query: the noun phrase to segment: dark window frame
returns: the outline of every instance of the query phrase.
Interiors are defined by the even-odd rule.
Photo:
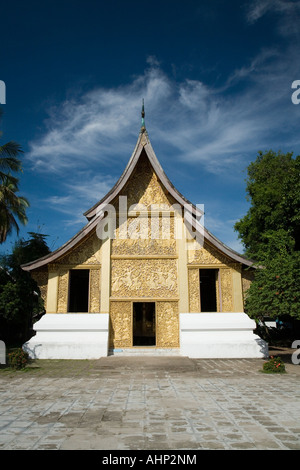
[[[90,269],[70,269],[69,272],[68,298],[68,312],[73,313],[89,313],[90,295]],[[80,279],[84,283],[80,285]],[[84,280],[84,275],[86,277]],[[78,306],[80,308],[75,308]],[[83,296],[80,298],[79,296]]]

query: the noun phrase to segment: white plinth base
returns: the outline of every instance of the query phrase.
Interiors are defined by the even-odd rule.
[[[180,345],[181,355],[193,358],[261,358],[268,357],[268,346],[266,342],[252,332],[256,326],[255,322],[248,317],[245,313],[238,313],[213,312],[209,313],[180,313]]]
[[[109,314],[70,314],[45,314],[39,321],[34,324],[34,328],[36,335],[23,345],[23,349],[28,352],[31,358],[38,359],[96,359],[108,355],[108,338]]]

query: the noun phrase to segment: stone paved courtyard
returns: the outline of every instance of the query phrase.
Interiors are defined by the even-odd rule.
[[[258,449],[285,450],[300,449],[300,366],[287,363],[287,373],[283,375],[268,375],[260,372],[264,361],[259,359],[198,359],[179,357],[109,357],[93,361],[36,361],[28,372],[0,370],[0,450],[44,450],[48,449],[67,450],[135,450]]]

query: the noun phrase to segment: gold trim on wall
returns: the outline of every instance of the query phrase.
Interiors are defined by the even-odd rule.
[[[188,272],[188,276],[189,296],[189,312],[193,313],[200,312],[200,285],[199,268],[195,268],[193,269],[189,269]]]

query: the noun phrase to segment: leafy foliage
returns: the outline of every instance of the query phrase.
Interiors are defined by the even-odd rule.
[[[282,361],[280,357],[275,357],[275,358],[271,356],[270,360],[264,363],[263,366],[263,372],[268,373],[285,373],[286,371],[284,362]]]
[[[299,290],[300,268],[300,253],[297,252],[293,255],[289,254],[283,255],[277,255],[272,258],[268,259],[263,267],[257,269],[254,279],[247,293],[245,304],[245,309],[250,316],[258,320],[263,320],[263,317],[277,318],[278,316],[288,315],[300,320],[300,299]]]
[[[0,146],[0,243],[3,243],[11,232],[15,229],[19,234],[19,226],[17,220],[24,225],[27,223],[26,209],[30,206],[28,200],[24,197],[16,195],[19,190],[18,185],[19,181],[17,177],[12,175],[12,173],[18,173],[22,172],[22,165],[19,157],[22,152],[21,146],[17,143],[12,141]],[[0,108],[0,118],[2,114],[2,112]]]
[[[299,293],[300,275],[300,241],[299,237],[300,215],[300,157],[293,158],[291,154],[275,153],[271,151],[264,154],[260,153],[256,161],[250,164],[248,168],[247,193],[251,204],[249,211],[235,226],[246,248],[246,254],[257,262],[257,267],[254,278],[248,291],[245,303],[245,309],[249,316],[258,320],[262,320],[267,316],[273,318],[287,316],[300,320],[300,297]]]
[[[11,255],[2,256],[0,260],[2,267],[0,271],[0,303],[0,323],[1,337],[7,344],[18,343],[22,343],[27,340],[31,332],[32,324],[35,318],[39,318],[44,312],[44,305],[36,282],[31,278],[30,274],[22,269],[21,265],[46,255],[50,252],[45,240],[46,235],[30,232],[30,236],[29,240],[20,239],[16,242]]]
[[[30,360],[28,353],[22,350],[22,348],[17,348],[16,350],[9,353],[8,356],[8,361],[11,368],[16,369],[18,370],[23,369],[27,366]]]
[[[260,152],[255,162],[251,163],[248,168],[248,176],[246,190],[247,194],[247,198],[251,205],[249,210],[245,216],[235,224],[235,229],[238,233],[246,249],[246,255],[253,259],[257,259],[266,244],[265,237],[267,233],[282,230],[294,241],[295,250],[300,250],[300,156],[293,158],[291,153],[283,154],[280,152],[276,153],[270,151],[264,154]]]
[[[26,198],[21,196],[17,196],[18,186],[16,182],[12,181],[9,175],[2,179],[2,183],[0,185],[0,243],[4,242],[9,234],[14,230],[19,234],[19,226],[16,219],[18,219],[25,226],[27,222],[26,210],[29,206],[29,202]]]

